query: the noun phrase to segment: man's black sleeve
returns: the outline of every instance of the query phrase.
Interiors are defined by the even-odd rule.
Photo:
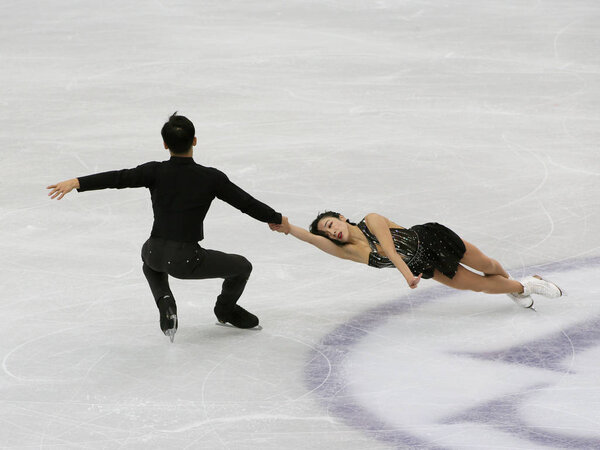
[[[281,224],[282,220],[282,215],[267,205],[259,201],[230,181],[225,174],[219,172],[219,181],[217,185],[216,197],[228,203],[248,215],[262,222]]]
[[[80,185],[79,192],[111,188],[120,189],[124,188],[147,187],[151,187],[154,179],[154,172],[153,168],[156,163],[151,162],[135,167],[137,168],[111,171],[94,174],[78,178]]]

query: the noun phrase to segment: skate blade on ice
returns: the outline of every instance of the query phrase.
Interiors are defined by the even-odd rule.
[[[174,328],[168,329],[164,331],[165,335],[169,337],[171,343],[175,342],[174,341],[175,334],[177,330],[177,316],[173,314],[168,318],[174,321]]]
[[[240,330],[259,331],[263,329],[264,328],[260,325],[255,326],[257,327],[249,328],[242,328],[236,327],[230,323],[217,321],[215,324],[219,326],[220,326],[237,329]]]
[[[169,329],[165,331],[165,335],[169,337],[171,343],[175,342],[174,341],[174,338],[176,330],[174,329]]]

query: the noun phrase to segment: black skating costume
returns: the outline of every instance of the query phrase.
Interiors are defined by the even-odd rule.
[[[203,239],[203,222],[213,200],[217,197],[256,219],[266,223],[281,223],[281,214],[257,200],[230,181],[226,175],[217,169],[199,165],[190,157],[172,156],[169,160],[161,162],[148,162],[135,168],[99,173],[79,178],[81,192],[100,189],[145,187],[150,190],[154,215],[154,221],[150,237],[142,247],[143,270],[162,316],[161,302],[167,297],[175,307],[167,276],[184,279],[224,278],[222,293],[218,296],[214,311],[218,318],[244,328],[258,325],[258,319],[235,304],[243,291],[252,269],[251,263],[242,256],[203,248],[197,243]]]
[[[465,245],[458,235],[448,228],[438,223],[428,223],[421,225],[415,225],[409,229],[401,228],[389,228],[397,252],[415,276],[423,274],[422,278],[432,278],[435,269],[452,279],[456,273],[458,265],[466,250]],[[380,245],[378,239],[368,228],[364,219],[357,225],[367,239],[371,250],[369,257],[368,265],[377,268],[395,267],[393,263],[386,257],[377,252],[376,245]]]

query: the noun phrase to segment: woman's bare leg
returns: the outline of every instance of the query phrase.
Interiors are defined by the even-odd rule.
[[[489,275],[483,276],[470,271],[459,264],[456,274],[453,278],[449,278],[437,270],[434,271],[433,279],[443,284],[456,289],[495,294],[523,293],[523,286],[518,281],[506,278],[501,275]]]
[[[487,256],[475,246],[467,241],[463,240],[466,248],[466,252],[460,262],[465,265],[483,273],[487,276],[499,275],[505,278],[509,278],[508,274],[504,269],[499,262]]]

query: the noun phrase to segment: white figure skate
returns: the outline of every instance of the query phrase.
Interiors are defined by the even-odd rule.
[[[518,305],[524,308],[527,308],[534,309],[533,306],[534,302],[532,297],[530,295],[523,293],[508,293],[507,295]]]
[[[563,291],[555,284],[549,281],[544,279],[538,275],[528,277],[524,278],[521,283],[523,284],[524,288],[524,294],[529,294],[527,295],[536,294],[541,295],[548,298],[557,298],[563,296]]]
[[[524,284],[522,282],[524,289],[524,293],[508,293],[507,295],[518,305],[524,308],[529,308],[535,311],[533,307],[534,302],[530,294],[526,293]],[[510,275],[509,274],[509,279],[514,280]]]

